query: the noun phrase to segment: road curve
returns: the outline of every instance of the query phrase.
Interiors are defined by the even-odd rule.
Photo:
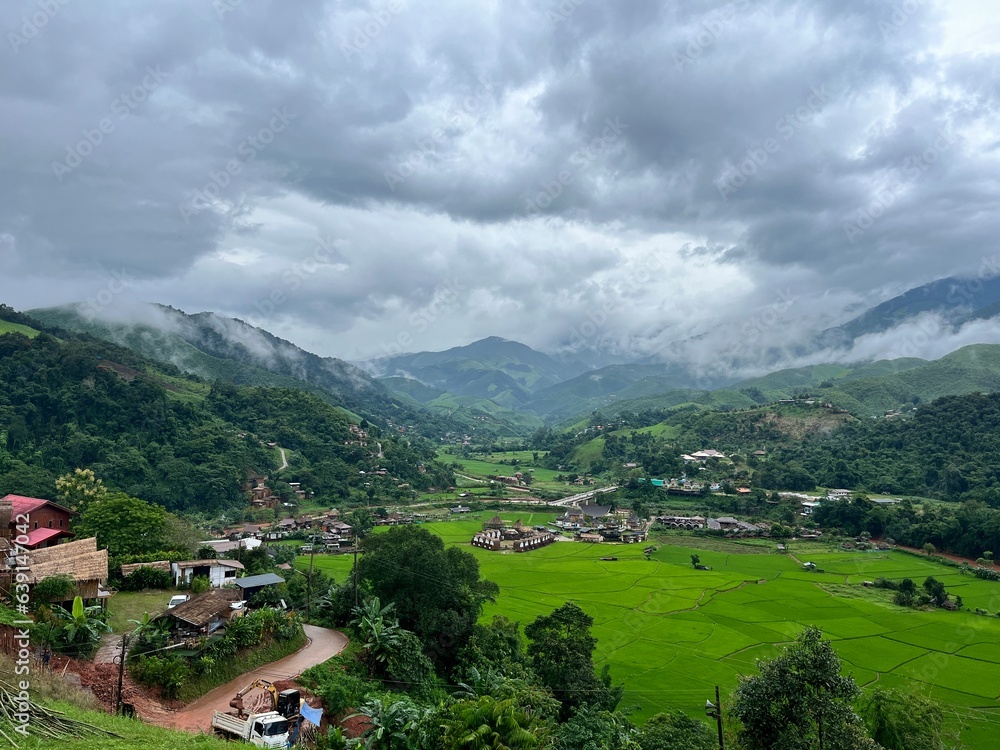
[[[239,690],[258,679],[274,681],[294,678],[309,667],[323,662],[341,652],[348,643],[347,637],[339,631],[304,624],[305,632],[309,640],[303,648],[288,657],[265,665],[209,692],[178,711],[165,711],[156,715],[142,718],[150,723],[190,732],[211,731],[211,721],[214,711],[230,711],[229,702]]]

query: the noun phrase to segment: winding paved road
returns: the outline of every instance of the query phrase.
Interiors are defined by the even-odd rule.
[[[148,722],[189,732],[210,731],[213,712],[230,710],[229,702],[239,690],[258,679],[264,679],[272,682],[294,678],[313,665],[321,663],[341,652],[348,644],[348,638],[339,631],[304,624],[305,632],[309,640],[303,648],[288,657],[265,665],[209,692],[181,710],[143,717]]]

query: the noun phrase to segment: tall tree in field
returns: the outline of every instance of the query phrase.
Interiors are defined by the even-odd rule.
[[[593,619],[575,604],[570,602],[553,611],[551,615],[542,615],[526,626],[525,633],[529,640],[528,653],[540,682],[551,690],[556,698],[562,703],[561,718],[566,720],[578,706],[589,706],[610,711],[614,709],[621,698],[622,690],[620,686],[612,686],[607,666],[599,677],[595,672],[593,654],[597,641],[591,634]]]
[[[873,750],[878,747],[868,736],[851,704],[860,691],[853,678],[840,675],[841,662],[830,643],[822,638],[822,631],[817,628],[808,628],[781,655],[770,661],[758,661],[759,675],[742,678],[732,697],[731,714],[740,721],[739,738],[745,750],[810,750],[821,747],[825,750]]]
[[[454,547],[446,548],[441,538],[420,527],[403,526],[392,528],[386,533],[369,536],[363,543],[364,553],[358,564],[359,580],[385,604],[393,603],[400,626],[415,633],[420,639],[426,653],[440,669],[450,670],[460,649],[468,640],[486,602],[494,600],[499,590],[495,583],[480,578],[478,560],[469,553]]]
[[[96,536],[99,547],[106,547],[112,556],[149,553],[161,550],[164,545],[168,514],[163,508],[122,493],[118,493],[89,504],[80,516],[74,530],[78,537]]]

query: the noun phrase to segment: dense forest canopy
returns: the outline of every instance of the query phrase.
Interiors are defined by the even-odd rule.
[[[412,442],[388,434],[377,438],[383,453],[351,444],[347,414],[322,399],[300,391],[272,388],[247,388],[217,383],[214,387],[146,359],[127,349],[80,335],[42,333],[33,339],[14,333],[0,336],[0,494],[15,493],[52,497],[57,477],[78,467],[90,467],[110,487],[178,511],[213,513],[246,505],[242,487],[251,472],[269,473],[277,469],[276,455],[265,442],[277,442],[301,455],[296,478],[320,497],[342,498],[362,489],[361,472],[381,466],[400,482],[417,487],[449,482],[449,475],[433,461],[433,451],[418,438]]]

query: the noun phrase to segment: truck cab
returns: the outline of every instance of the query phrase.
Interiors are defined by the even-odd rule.
[[[289,740],[289,721],[279,714],[272,713],[257,717],[251,717],[251,722],[249,734],[247,741],[255,746],[263,748],[286,748]]]
[[[277,711],[271,711],[264,713],[252,714],[245,719],[235,714],[216,711],[213,717],[212,724],[213,729],[228,737],[238,739],[261,748],[286,748],[289,742],[289,720]]]

